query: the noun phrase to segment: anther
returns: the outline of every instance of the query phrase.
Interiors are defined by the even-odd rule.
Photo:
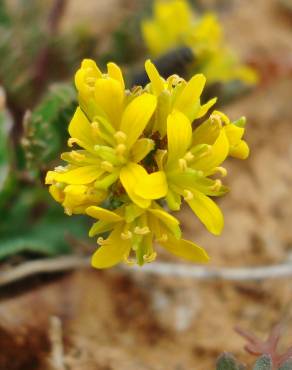
[[[97,240],[97,243],[100,245],[105,245],[107,243],[107,239],[106,241],[103,237],[99,237]]]
[[[63,173],[66,172],[66,168],[62,166],[58,166],[54,168],[55,171],[59,173]]]
[[[127,135],[123,132],[121,131],[117,131],[114,135],[115,138],[118,144],[124,143],[127,139]]]
[[[73,215],[71,214],[73,213],[71,208],[66,207],[64,210],[65,214],[67,214],[69,216]]]
[[[72,151],[70,154],[71,158],[77,161],[81,161],[85,159],[85,155],[79,153],[75,151]]]
[[[132,238],[132,233],[129,229],[128,231],[124,232],[121,233],[121,238],[124,240],[128,240]]]
[[[74,138],[69,138],[67,143],[70,148],[71,146],[72,148],[73,144],[78,143],[78,139]]]
[[[128,257],[129,256],[125,255],[123,260],[125,261],[123,262],[130,266],[132,266],[136,264],[136,261],[133,259],[128,258]]]
[[[194,155],[190,152],[187,152],[185,156],[184,155],[184,159],[188,162],[192,161],[194,159]]]
[[[125,154],[126,149],[127,149],[125,144],[118,144],[115,149],[117,155],[122,156],[123,156],[124,152]]]
[[[222,123],[221,116],[217,114],[211,114],[210,118],[212,123],[215,124],[216,124],[220,127],[222,127]]]
[[[152,253],[148,255],[144,255],[143,258],[143,259],[146,263],[150,263],[154,261],[156,259],[157,255],[157,253],[156,252],[152,252]]]
[[[109,162],[108,161],[105,161],[101,162],[101,168],[106,171],[108,172],[112,172],[114,170],[114,166]]]
[[[134,230],[134,233],[138,235],[145,235],[151,232],[150,231],[150,230],[148,226],[142,227],[136,226]]]
[[[219,191],[222,186],[222,183],[220,179],[216,179],[214,185],[212,186],[212,190],[217,191]]]
[[[157,242],[167,242],[168,240],[168,235],[164,233],[165,234],[162,234],[160,238],[157,239]]]
[[[179,166],[181,170],[182,171],[186,171],[187,167],[188,168],[186,159],[182,158],[180,158],[178,162],[179,162]]]
[[[191,200],[195,197],[194,196],[192,192],[190,190],[184,189],[184,198],[186,201]]]
[[[219,173],[220,173],[221,176],[224,177],[227,175],[227,171],[226,168],[222,167],[216,167],[214,170]]]

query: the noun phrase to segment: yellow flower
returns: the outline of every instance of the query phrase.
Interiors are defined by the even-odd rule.
[[[61,183],[57,183],[49,186],[49,191],[53,198],[58,202],[62,204],[67,215],[78,214],[84,214],[86,209],[87,208],[92,205],[98,205],[107,198],[107,192],[96,189],[92,186],[80,185],[66,185]]]
[[[92,265],[97,268],[106,268],[111,267],[121,262],[126,262],[130,264],[135,263],[142,265],[146,262],[152,262],[156,257],[156,253],[153,248],[153,242],[156,241],[163,247],[170,252],[178,256],[194,262],[198,262],[202,263],[207,262],[209,258],[206,252],[202,248],[191,242],[181,239],[181,232],[178,220],[164,211],[164,210],[154,202],[149,208],[143,209],[134,204],[127,204],[122,206],[114,211],[107,210],[103,208],[94,206],[87,208],[86,213],[99,220],[92,227],[88,235],[92,236],[111,231],[107,239],[98,238],[98,243],[100,246],[92,258]],[[132,250],[135,254],[137,259],[128,259]]]
[[[151,55],[155,57],[166,53],[172,49],[182,46],[186,46],[192,50],[195,56],[195,63],[193,67],[203,72],[209,82],[221,81],[226,82],[233,80],[239,80],[249,84],[253,84],[257,82],[258,78],[256,72],[252,69],[241,64],[238,58],[224,42],[222,28],[215,14],[211,13],[207,13],[201,17],[197,16],[191,8],[187,0],[154,0],[153,19],[144,20],[141,24],[142,34],[147,47]]]
[[[60,156],[66,165],[57,167],[52,171],[48,171],[46,179],[52,197],[63,206],[67,214],[86,214],[98,219],[89,232],[90,236],[98,235],[99,248],[94,255],[92,261],[93,266],[100,268],[110,267],[122,261],[132,263],[130,255],[136,253],[135,261],[140,265],[154,260],[156,255],[152,244],[156,242],[177,256],[196,262],[206,262],[208,257],[205,251],[194,243],[182,239],[178,220],[163,209],[164,204],[174,211],[180,210],[182,198],[211,233],[219,235],[223,227],[223,216],[219,208],[210,197],[223,195],[228,190],[215,175],[225,176],[227,172],[221,165],[228,156],[244,159],[249,155],[249,149],[243,138],[245,121],[244,117],[232,123],[222,112],[214,111],[203,123],[192,129],[192,122],[204,116],[217,100],[213,99],[202,105],[201,96],[206,80],[203,74],[196,74],[188,82],[177,76],[171,76],[166,80],[161,77],[153,64],[147,60],[145,67],[151,81],[145,88],[139,87],[131,91],[125,89],[122,73],[114,63],[109,63],[107,73],[103,74],[92,60],[85,60],[76,74],[75,79],[80,105],[77,109],[69,125],[69,146],[78,145],[76,149],[64,153]],[[105,233],[110,233],[107,239],[100,237]]]
[[[221,180],[208,178],[210,176],[219,173],[225,175],[226,171],[221,165],[228,155],[229,151],[229,141],[220,121],[211,117],[209,121],[212,122],[209,127],[199,128],[192,133],[191,121],[181,112],[175,110],[168,116],[167,125],[167,139],[168,141],[167,150],[157,153],[157,162],[161,173],[165,174],[165,181],[169,190],[165,194],[167,203],[170,209],[175,210],[179,210],[181,205],[181,196],[186,201],[193,211],[211,233],[218,235],[221,233],[224,223],[222,214],[219,208],[208,196],[221,196],[227,191],[226,187],[222,185]],[[153,175],[149,175],[138,182],[135,190],[137,194],[146,198],[151,196],[150,190],[155,183],[152,178]]]
[[[47,184],[60,183],[70,185],[89,185],[99,190],[105,191],[119,179],[129,197],[140,206],[144,208],[148,207],[151,202],[136,195],[133,191],[133,186],[139,177],[147,173],[143,166],[138,164],[154,147],[153,139],[140,137],[156,109],[157,100],[154,95],[144,92],[137,96],[128,97],[125,92],[122,75],[118,67],[112,63],[108,64],[109,74],[101,75],[94,62],[86,60],[76,75],[76,83],[84,110],[78,107],[69,126],[69,133],[71,137],[68,142],[69,146],[76,144],[83,149],[62,154],[62,159],[69,164],[64,167],[60,167],[55,171],[49,171],[46,180]],[[153,199],[159,198],[161,194],[156,194]]]
[[[154,64],[148,59],[145,64],[145,69],[151,82],[145,87],[148,91],[156,96],[158,101],[157,108],[154,116],[152,128],[153,132],[159,132],[161,137],[164,137],[166,133],[166,124],[168,115],[175,109],[181,111],[188,117],[191,122],[204,116],[212,106],[216,103],[217,99],[215,98],[211,99],[206,103],[202,105],[201,104],[200,98],[206,82],[206,77],[202,74],[195,74],[188,82],[176,75],[171,76],[166,80],[162,77],[160,75]]]

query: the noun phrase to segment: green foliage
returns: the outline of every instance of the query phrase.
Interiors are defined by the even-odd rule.
[[[281,367],[279,367],[279,370],[292,370],[292,359],[288,360],[281,365]]]
[[[12,204],[2,208],[1,213],[5,215],[0,224],[0,261],[17,254],[30,253],[38,255],[50,256],[67,253],[71,252],[71,239],[77,239],[86,240],[86,225],[84,217],[75,217],[71,219],[64,216],[63,211],[60,207],[49,201],[49,196],[46,190],[36,187],[28,186],[21,190],[19,188]]]
[[[268,355],[264,355],[257,359],[257,360],[254,366],[253,370],[272,370],[273,366],[271,357]]]
[[[216,366],[216,370],[239,370],[240,368],[238,363],[234,357],[234,356],[228,353],[224,353],[218,358]]]
[[[82,58],[93,56],[97,43],[97,39],[88,27],[77,26],[66,33],[59,30],[59,24],[65,10],[65,5],[56,11],[56,0],[49,2],[34,0],[25,1],[19,0],[13,5],[7,0],[0,0],[0,60],[0,79],[6,90],[12,108],[19,114],[36,102],[50,81],[62,80],[66,77],[70,78]]]
[[[24,136],[22,140],[22,144],[24,149],[28,166],[34,169],[41,169],[46,167],[49,161],[56,159],[61,150],[64,146],[67,136],[67,127],[76,106],[76,93],[74,88],[71,84],[61,83],[50,86],[52,87],[32,113],[28,113],[24,120]]]

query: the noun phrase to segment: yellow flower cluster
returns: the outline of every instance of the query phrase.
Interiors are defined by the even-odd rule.
[[[179,221],[165,210],[166,206],[173,211],[179,211],[183,199],[212,234],[219,235],[223,227],[223,217],[220,210],[210,197],[223,195],[228,190],[216,176],[226,176],[226,170],[220,165],[229,156],[245,159],[250,151],[243,139],[245,118],[232,122],[221,112],[215,111],[202,123],[193,130],[192,123],[205,115],[217,100],[215,98],[201,105],[201,96],[205,83],[205,78],[201,73],[194,76],[187,82],[175,74],[166,80],[160,76],[155,66],[148,60],[144,66],[151,82],[144,88],[136,87],[129,91],[125,87],[122,71],[113,63],[109,63],[107,73],[103,74],[93,60],[84,60],[76,74],[75,81],[79,96],[79,105],[69,125],[69,147],[77,147],[60,155],[67,164],[47,173],[46,184],[50,185],[49,190],[54,199],[62,204],[67,214],[86,214],[96,219],[89,233],[90,237],[96,235],[99,246],[92,259],[93,266],[99,268],[110,267],[122,261],[130,263],[136,262],[140,265],[154,260],[156,256],[153,246],[154,241],[177,256],[196,262],[205,262],[209,259],[204,249],[189,241],[182,239]]]
[[[215,14],[213,13],[207,13],[202,16],[196,16],[190,6],[187,0],[154,0],[153,19],[144,20],[141,25],[142,33],[145,43],[151,55],[155,57],[159,56],[179,46],[187,46],[192,50],[195,56],[195,67],[207,77],[208,82],[215,82],[219,81],[226,82],[234,80],[239,80],[248,84],[253,84],[257,82],[258,78],[256,73],[253,69],[241,64],[238,58],[228,45],[224,42],[222,28]]]

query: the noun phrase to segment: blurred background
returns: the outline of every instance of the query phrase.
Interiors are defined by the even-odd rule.
[[[27,262],[67,255],[85,255],[95,250],[95,243],[87,238],[88,221],[80,216],[68,217],[63,214],[63,209],[52,200],[43,184],[45,171],[58,163],[59,155],[67,140],[67,126],[77,103],[73,77],[83,58],[94,58],[101,67],[111,60],[121,65],[126,74],[129,88],[142,78],[143,61],[148,57],[161,59],[165,51],[158,55],[152,54],[142,31],[142,23],[153,16],[153,2],[149,0],[0,0],[0,319],[0,370],[62,369],[111,370],[151,369],[156,370],[213,369],[217,356],[224,351],[232,352],[243,362],[252,363],[253,359],[243,351],[244,340],[234,332],[235,324],[251,330],[264,339],[274,324],[280,321],[286,329],[280,345],[284,348],[292,342],[292,287],[290,278],[257,282],[198,281],[190,278],[145,274],[142,269],[135,272],[119,268],[106,271],[86,269],[67,272],[41,273],[14,281],[7,279],[7,273]],[[206,59],[200,59],[201,48],[193,48],[191,54],[172,54],[161,64],[161,72],[184,73],[187,79],[189,73],[203,70],[212,77],[205,96],[218,96],[219,108],[233,120],[243,115],[247,117],[246,139],[252,151],[247,161],[227,160],[228,182],[232,192],[218,201],[225,216],[225,230],[219,238],[209,235],[187,209],[182,210],[180,217],[186,237],[205,247],[211,257],[210,266],[231,267],[267,265],[292,262],[292,168],[292,42],[292,0],[191,0],[192,13],[200,20],[207,14],[216,17],[224,35],[224,42],[236,57],[207,67]],[[54,334],[51,317],[57,317],[64,344],[64,364],[57,367],[51,360]],[[159,260],[182,263],[160,251]],[[237,70],[233,76],[229,74],[235,62]],[[210,30],[208,42],[217,39]],[[237,64],[244,66],[244,74]]]

